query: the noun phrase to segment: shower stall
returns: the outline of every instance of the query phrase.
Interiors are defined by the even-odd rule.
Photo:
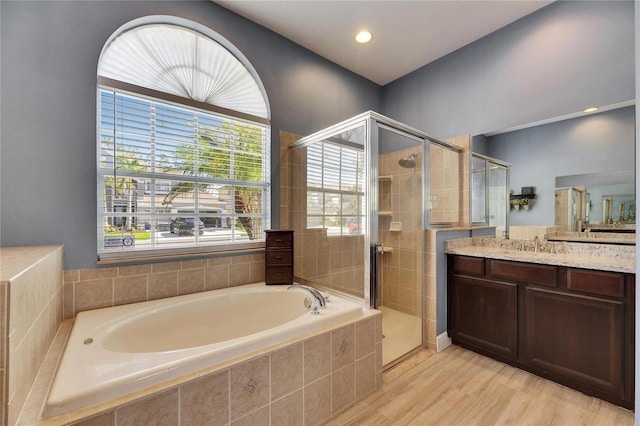
[[[435,272],[426,270],[424,229],[428,226],[457,225],[460,221],[462,196],[461,185],[461,148],[435,139],[422,132],[374,112],[367,112],[301,139],[290,145],[288,194],[290,222],[295,230],[294,280],[350,295],[383,312],[383,365],[390,365],[414,349],[423,346],[426,274]]]

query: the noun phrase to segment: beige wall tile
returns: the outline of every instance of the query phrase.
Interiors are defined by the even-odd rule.
[[[208,259],[195,259],[197,260],[193,260],[183,261],[181,263],[181,268],[182,270],[193,269],[198,269],[207,267],[208,263]]]
[[[249,412],[263,406],[269,402],[269,356],[266,355],[231,368],[230,377],[230,406],[231,420],[234,421]]]
[[[235,264],[230,266],[229,273],[229,285],[230,287],[242,285],[247,284],[251,282],[251,270],[246,265],[240,264]]]
[[[303,391],[301,389],[279,400],[272,403],[271,408],[271,425],[276,426],[294,426],[303,424]]]
[[[271,400],[273,401],[302,387],[303,383],[303,343],[292,345],[271,354]]]
[[[72,424],[72,426],[115,426],[115,411],[111,411],[104,413]]]
[[[7,292],[7,285],[4,283],[0,283],[0,369],[4,369],[6,366],[5,351],[7,348],[6,344],[7,344],[6,340],[8,336],[7,323],[7,314],[8,312],[6,290]],[[0,392],[4,391],[4,386],[0,386]],[[3,380],[0,384],[4,384]]]
[[[225,264],[208,267],[205,270],[205,291],[225,288],[229,287],[229,265]]]
[[[139,426],[143,425],[166,426],[179,426],[178,388],[176,388],[151,397],[137,401],[129,405],[124,406],[116,410],[117,426]]]
[[[264,260],[262,262],[256,261],[252,262],[250,267],[251,269],[251,274],[250,283],[256,283],[265,281],[265,265]]]
[[[375,351],[376,335],[376,317],[372,317],[357,322],[355,325],[356,347],[355,358],[358,359],[373,353]]]
[[[355,361],[355,331],[354,333],[355,326],[352,324],[342,327],[331,332],[332,337],[332,341],[331,345],[332,349],[332,370],[333,372]]]
[[[178,292],[178,271],[170,271],[166,272],[148,274],[148,299],[152,300],[169,297],[177,296]]]
[[[99,280],[97,279],[112,278],[117,276],[117,267],[108,267],[106,268],[84,269],[78,271],[79,275],[78,280],[80,281]]]
[[[229,256],[225,256],[221,257],[217,257],[208,259],[208,266],[210,267],[218,265],[230,265],[231,263],[232,258]]]
[[[265,406],[243,417],[236,420],[231,423],[232,426],[269,426],[269,414],[270,410],[269,406]]]
[[[140,265],[123,266],[116,268],[118,269],[117,274],[118,276],[141,275],[150,274],[152,269],[152,264],[142,264]]]
[[[133,275],[114,278],[114,306],[131,303],[140,302],[147,300],[147,275]]]
[[[195,269],[183,270],[178,272],[178,294],[181,295],[195,293],[199,292],[203,292],[205,288],[205,273],[204,268]]]
[[[320,425],[330,418],[332,414],[330,400],[331,402],[331,376],[327,376],[304,387],[304,421],[305,425]]]
[[[113,278],[106,278],[89,281],[80,281],[75,283],[75,303],[74,310],[75,314],[82,311],[94,309],[111,306],[113,305]]]
[[[75,313],[74,312],[74,282],[65,282],[63,289],[64,294],[63,311],[63,318],[66,320],[74,317]]]
[[[332,416],[342,411],[355,402],[355,364],[352,363],[341,369],[336,371],[332,375],[332,386],[331,390],[332,410]]]
[[[77,281],[79,280],[79,270],[65,270],[63,273],[63,280],[65,283]]]
[[[307,384],[331,373],[331,338],[330,333],[324,333],[304,341],[304,383]]]
[[[211,426],[224,425],[229,422],[229,369],[222,372],[203,377],[181,386],[180,391],[180,426],[192,426],[207,425]]]
[[[161,263],[158,263],[152,264],[152,272],[155,273],[165,272],[172,271],[177,271],[181,269],[181,262],[165,262]]]
[[[355,395],[356,399],[360,399],[365,395],[376,389],[376,374],[377,370],[376,365],[376,354],[372,353],[371,355],[356,361],[355,368],[356,391]]]

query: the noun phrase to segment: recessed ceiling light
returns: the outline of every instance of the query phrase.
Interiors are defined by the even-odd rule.
[[[363,44],[369,42],[372,38],[372,34],[368,31],[365,30],[358,32],[355,37],[355,40],[359,43]]]
[[[586,113],[589,113],[597,111],[599,109],[596,107],[591,107],[586,109],[582,112]]]

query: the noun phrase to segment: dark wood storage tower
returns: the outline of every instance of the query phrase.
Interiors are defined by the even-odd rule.
[[[265,281],[267,285],[275,284],[286,285],[293,285],[294,256],[293,247],[293,230],[266,230],[265,274]]]

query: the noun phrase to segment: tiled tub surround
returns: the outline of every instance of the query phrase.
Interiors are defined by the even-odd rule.
[[[0,249],[0,375],[2,379],[0,394],[2,400],[0,424],[14,425],[26,400],[29,392],[62,320],[62,284],[63,246],[4,247]]]
[[[83,312],[77,316],[72,331],[50,392],[44,414],[51,417],[127,394],[234,358],[311,332],[328,328],[362,316],[362,304],[335,295],[313,316],[305,306],[305,300],[311,296],[306,289],[260,283],[232,288]]]
[[[133,425],[152,424],[175,425],[204,425],[321,424],[349,407],[382,385],[381,315],[378,311],[364,309],[357,319],[286,341],[180,377],[129,395],[53,418],[43,419],[39,416],[46,392],[71,327],[71,320],[64,322],[36,382],[27,407],[20,420],[20,425]]]
[[[539,252],[534,252],[534,242],[527,240],[504,240],[492,238],[465,238],[447,241],[445,247],[447,253],[462,255],[544,264],[629,273],[635,273],[635,246],[592,243],[578,243],[542,241],[543,248],[550,251],[552,247],[557,253]]]

